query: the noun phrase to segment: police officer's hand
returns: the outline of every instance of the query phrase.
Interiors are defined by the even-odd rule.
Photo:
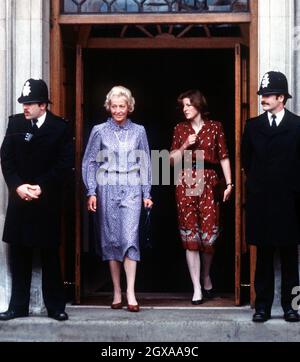
[[[35,186],[28,184],[23,184],[16,189],[16,191],[20,198],[24,200],[25,201],[30,201],[34,199],[38,199],[39,197],[39,196],[35,194]]]
[[[96,212],[97,206],[97,200],[96,196],[92,195],[93,196],[89,196],[87,202],[87,207],[88,211],[95,212]]]
[[[42,191],[39,185],[30,185],[29,190],[30,188],[31,193],[32,193],[37,196],[40,196],[42,192]]]
[[[189,135],[184,144],[184,148],[187,148],[195,144],[196,143],[197,135],[195,134],[191,134],[193,135]]]

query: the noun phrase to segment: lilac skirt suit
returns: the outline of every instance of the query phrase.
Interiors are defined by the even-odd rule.
[[[146,133],[144,127],[134,123],[128,119],[121,127],[110,117],[106,122],[93,127],[84,155],[82,169],[83,179],[87,192],[87,196],[97,195],[97,231],[100,235],[102,255],[102,260],[116,260],[122,262],[126,256],[132,260],[140,261],[139,240],[139,223],[142,204],[142,199],[150,198],[151,182],[151,170],[150,153]]]

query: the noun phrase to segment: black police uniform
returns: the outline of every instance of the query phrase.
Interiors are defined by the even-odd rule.
[[[257,247],[257,260],[255,276],[255,283],[256,299],[255,303],[256,313],[253,320],[262,322],[270,318],[271,311],[274,295],[274,268],[273,263],[275,248],[279,249],[281,261],[282,278],[281,293],[281,303],[286,321],[299,321],[298,315],[292,308],[292,288],[299,285],[298,258],[298,245],[300,241],[299,212],[298,208],[300,191],[300,117],[285,109],[285,114],[279,126],[274,129],[270,126],[267,112],[257,117],[247,121],[242,140],[242,162],[247,177],[246,188],[246,238],[248,243]],[[265,95],[284,94],[287,98],[291,98],[286,77],[281,72],[267,72],[263,78],[258,95]]]
[[[24,114],[18,114],[10,117],[6,134],[1,149],[1,161],[2,171],[9,190],[9,199],[2,240],[10,244],[10,249],[12,277],[12,293],[9,308],[12,317],[27,315],[29,307],[33,249],[39,248],[41,252],[42,270],[42,288],[44,300],[49,316],[63,316],[62,320],[67,318],[63,314],[65,307],[65,301],[60,266],[59,252],[62,191],[63,182],[67,172],[72,169],[73,162],[72,138],[69,123],[48,111],[44,123],[33,134],[31,121],[26,119]],[[49,103],[47,86],[43,81],[30,79],[24,85],[23,94],[19,99],[19,103]],[[37,200],[25,201],[18,196],[16,189],[21,185],[26,183],[40,186],[42,193]],[[0,315],[0,319],[11,319],[9,313],[6,317]]]

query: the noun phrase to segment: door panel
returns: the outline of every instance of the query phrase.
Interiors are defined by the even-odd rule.
[[[76,118],[75,136],[76,142],[75,165],[75,211],[75,260],[75,303],[78,304],[81,302],[81,238],[82,235],[81,230],[81,221],[82,207],[84,207],[81,202],[81,197],[78,195],[82,195],[81,170],[82,145],[83,125],[83,67],[82,46],[77,44],[76,51]]]
[[[249,288],[249,283],[243,280],[244,275],[243,271],[247,265],[247,256],[248,248],[245,239],[245,218],[244,205],[245,201],[244,182],[244,176],[241,169],[241,156],[240,149],[242,132],[246,121],[249,117],[249,52],[248,48],[238,43],[235,48],[235,92],[235,139],[236,154],[235,181],[236,186],[235,197],[235,273],[235,305],[241,305],[243,298],[243,288]]]

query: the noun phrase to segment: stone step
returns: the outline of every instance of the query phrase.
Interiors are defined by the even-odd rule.
[[[300,342],[300,332],[299,323],[288,323],[283,320],[281,309],[275,309],[272,313],[272,319],[262,324],[253,323],[251,320],[253,311],[248,307],[224,308],[194,307],[158,308],[142,307],[140,313],[131,313],[126,310],[112,310],[108,307],[67,306],[67,311],[69,315],[69,320],[65,322],[59,322],[48,318],[44,315],[32,316],[4,322],[0,322],[0,341],[5,342],[17,341],[22,342],[148,342],[253,342]]]

